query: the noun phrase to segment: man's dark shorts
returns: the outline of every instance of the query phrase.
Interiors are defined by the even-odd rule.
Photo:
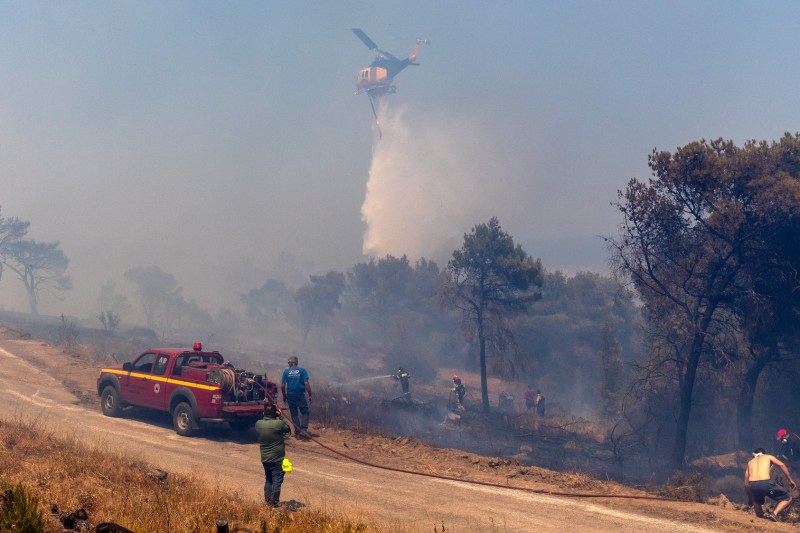
[[[790,493],[783,487],[774,481],[770,479],[769,480],[749,481],[749,488],[756,504],[763,505],[765,501],[765,497],[769,497],[777,502],[788,500],[791,498]]]

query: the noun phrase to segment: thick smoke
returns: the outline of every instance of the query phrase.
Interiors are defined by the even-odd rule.
[[[445,262],[453,250],[459,247],[464,234],[476,224],[484,222],[499,211],[499,204],[512,205],[502,197],[514,192],[498,187],[498,178],[508,171],[507,165],[497,163],[504,158],[485,140],[490,137],[477,119],[461,118],[455,120],[440,116],[420,116],[403,107],[391,107],[384,99],[378,107],[382,137],[376,136],[365,200],[361,210],[362,219],[366,225],[362,252],[374,257],[407,255],[413,260],[423,257]]]

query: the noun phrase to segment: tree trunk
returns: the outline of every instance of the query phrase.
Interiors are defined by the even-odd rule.
[[[27,294],[29,302],[30,311],[32,315],[38,315],[38,300],[35,288],[32,283],[28,283],[26,280],[25,285]]]
[[[481,377],[481,390],[483,411],[487,414],[490,412],[490,408],[488,394],[487,369],[486,366],[486,342],[484,333],[482,316],[478,316],[479,354],[479,358]]]
[[[754,365],[748,368],[741,385],[736,407],[737,419],[737,437],[739,449],[749,450],[753,448],[752,427],[752,411],[756,386],[761,371],[765,365],[758,360]]]
[[[705,309],[692,341],[689,355],[687,359],[684,377],[680,384],[680,405],[673,451],[673,466],[677,469],[683,469],[686,450],[686,444],[692,404],[694,386],[696,379],[697,369],[705,344],[706,333],[717,306],[713,303],[709,303]]]
[[[692,349],[687,361],[684,378],[681,382],[679,394],[680,394],[680,404],[673,450],[673,465],[675,469],[681,469],[683,466],[685,455],[688,430],[693,394],[693,389],[696,378],[696,373],[703,345],[701,340],[698,345],[697,335],[692,345]]]
[[[739,449],[749,450],[753,448],[753,437],[752,412],[757,384],[761,373],[769,362],[777,360],[778,356],[777,342],[773,341],[771,346],[759,355],[755,355],[751,364],[747,369],[740,388],[739,396],[737,400],[737,432]]]

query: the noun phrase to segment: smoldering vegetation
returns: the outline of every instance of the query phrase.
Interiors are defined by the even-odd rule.
[[[297,354],[309,370],[317,393],[313,416],[315,423],[337,425],[384,434],[415,437],[438,446],[458,448],[487,455],[508,456],[526,464],[580,470],[632,480],[666,479],[671,473],[667,466],[676,399],[669,389],[643,388],[642,311],[630,292],[615,279],[593,273],[546,272],[538,301],[509,324],[513,342],[492,346],[488,353],[488,388],[492,411],[488,416],[481,411],[480,380],[473,337],[464,327],[460,314],[442,305],[440,294],[445,275],[435,262],[388,256],[354,265],[349,271],[313,276],[299,288],[271,278],[241,296],[242,310],[207,311],[195,303],[184,305],[174,295],[184,296],[176,280],[156,267],[144,268],[162,285],[139,287],[140,296],[120,308],[119,301],[107,307],[117,327],[111,328],[99,318],[41,317],[4,312],[1,318],[21,325],[24,330],[60,343],[88,341],[105,351],[105,360],[126,361],[152,345],[188,345],[196,339],[240,365],[277,379],[289,354]],[[689,445],[692,456],[721,454],[733,451],[730,424],[724,421],[733,414],[724,397],[736,388],[710,366],[701,373],[696,419]],[[525,408],[524,395],[529,384],[547,396],[546,417],[539,417]],[[466,412],[456,413],[450,388],[452,374],[459,374],[467,385]],[[394,375],[399,365],[411,373],[411,397],[422,406],[405,403]],[[769,417],[769,399],[756,397],[761,431],[767,435],[777,419]],[[788,368],[766,376],[790,395],[794,369]],[[143,315],[147,300],[150,320],[142,326],[132,318],[139,307]],[[511,407],[498,405],[501,392],[513,397]],[[106,292],[109,303],[121,296]]]
[[[320,271],[300,281],[268,276],[239,294],[239,305],[219,308],[185,293],[178,278],[154,264],[128,269],[123,280],[134,296],[130,298],[112,281],[101,288],[96,316],[83,320],[64,317],[54,322],[61,335],[81,327],[100,328],[109,339],[122,335],[150,343],[187,345],[197,339],[242,365],[276,378],[289,355],[297,354],[327,401],[315,406],[316,421],[420,438],[437,445],[472,449],[484,455],[510,455],[525,463],[562,468],[575,468],[636,480],[668,479],[676,469],[713,471],[723,485],[742,471],[743,451],[759,445],[781,453],[774,435],[779,427],[795,431],[800,418],[792,406],[798,401],[797,314],[798,217],[799,133],[774,143],[749,143],[740,148],[725,140],[692,143],[675,153],[655,153],[650,160],[655,178],[647,182],[632,179],[616,205],[624,219],[618,237],[606,240],[619,279],[585,271],[574,274],[551,270],[519,249],[495,262],[513,278],[529,266],[537,281],[520,289],[524,303],[509,301],[493,310],[491,332],[479,331],[480,308],[456,307],[450,299],[456,257],[466,257],[468,234],[447,265],[388,254],[339,270]],[[523,403],[528,389],[541,390],[546,398],[546,414],[540,418]],[[463,412],[453,401],[451,376],[460,375],[468,390]],[[411,397],[402,397],[393,375],[400,365],[412,375]],[[480,390],[483,374],[479,355],[485,347],[487,396]],[[107,356],[122,361],[137,355],[123,350]],[[374,251],[386,242],[371,234]]]

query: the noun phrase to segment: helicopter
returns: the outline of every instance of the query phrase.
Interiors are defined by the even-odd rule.
[[[399,59],[393,55],[380,49],[376,43],[361,29],[351,28],[352,32],[371,50],[375,51],[377,55],[368,68],[364,68],[359,71],[356,80],[356,94],[366,93],[369,97],[379,134],[380,135],[377,113],[375,109],[374,100],[387,94],[392,94],[396,92],[396,86],[394,82],[394,77],[410,65],[418,66],[419,64],[415,62],[420,44],[430,44],[428,39],[417,39],[407,59]]]

